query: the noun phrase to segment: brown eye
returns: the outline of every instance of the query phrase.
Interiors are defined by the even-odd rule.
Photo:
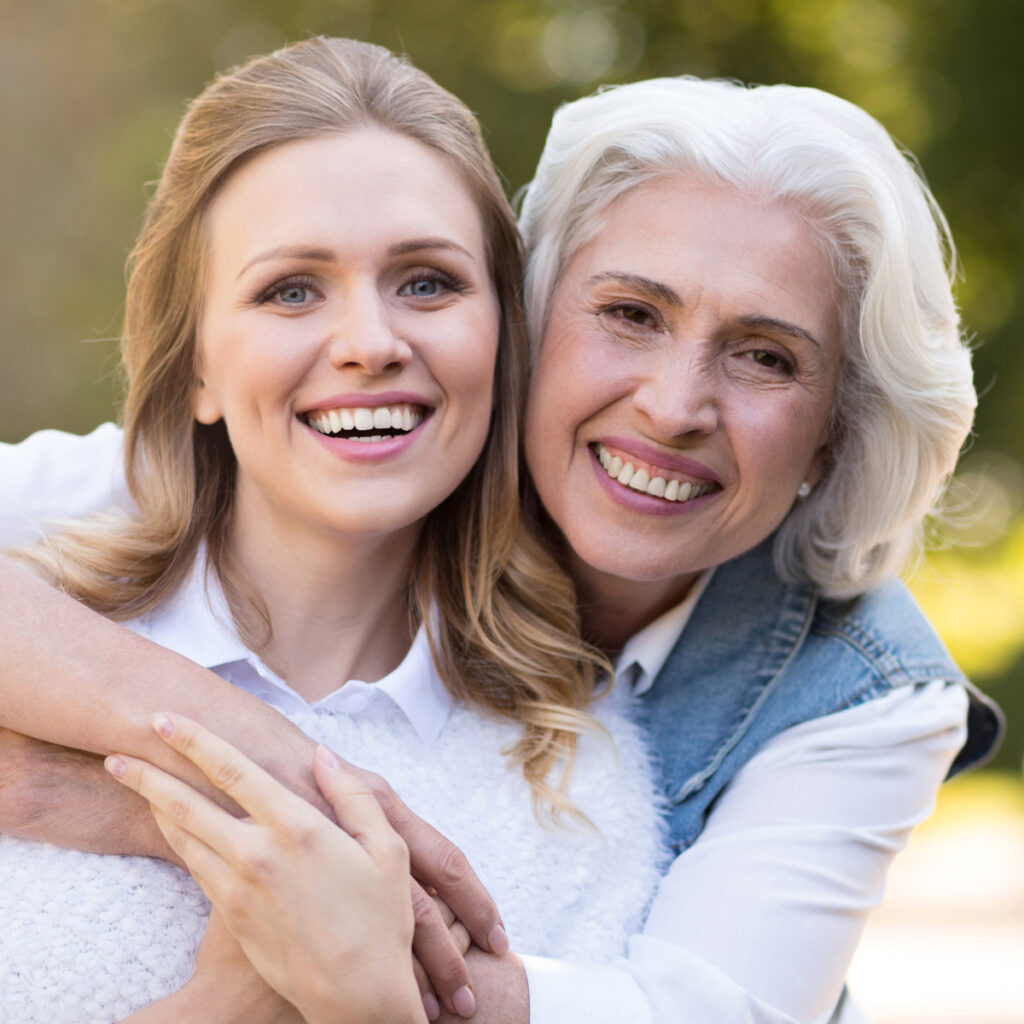
[[[608,310],[615,316],[632,324],[639,326],[650,326],[653,322],[653,318],[650,312],[646,309],[642,307],[631,305],[618,305]]]
[[[750,350],[749,355],[756,364],[767,369],[780,371],[790,373],[793,369],[792,364],[777,353],[769,350],[760,349]]]

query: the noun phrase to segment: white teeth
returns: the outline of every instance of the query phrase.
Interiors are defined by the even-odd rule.
[[[312,414],[307,417],[308,424],[322,434],[339,434],[344,431],[390,430],[408,432],[414,429],[423,421],[424,415],[420,408],[407,404],[391,407],[377,406],[330,409]],[[355,438],[361,441],[377,441],[387,439],[385,435],[375,434]]]
[[[649,475],[645,469],[638,469],[628,483],[629,488],[642,492],[646,492],[650,479]]]
[[[657,476],[651,477],[645,468],[636,469],[631,462],[623,462],[622,458],[612,454],[601,444],[595,444],[595,452],[599,462],[609,476],[633,490],[669,501],[684,502],[701,496],[711,491],[714,487],[713,483],[695,484],[691,482]]]

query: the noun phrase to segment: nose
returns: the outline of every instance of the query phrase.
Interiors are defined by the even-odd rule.
[[[647,419],[657,436],[667,439],[681,438],[690,435],[709,435],[717,429],[719,421],[719,409],[715,371],[712,361],[703,358],[699,345],[681,352],[675,345],[653,355],[634,391],[632,399],[635,408]]]
[[[329,344],[329,359],[336,369],[348,369],[375,376],[398,371],[409,363],[413,356],[412,347],[399,334],[386,306],[374,287],[351,292],[341,304],[333,322]]]

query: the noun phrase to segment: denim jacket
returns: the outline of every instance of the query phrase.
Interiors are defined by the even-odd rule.
[[[668,803],[670,839],[676,853],[693,843],[701,831],[711,803],[732,777],[766,741],[791,726],[863,703],[899,688],[942,679],[964,683],[969,694],[968,737],[950,769],[950,775],[983,762],[996,749],[1004,727],[1000,711],[964,678],[904,585],[896,579],[857,599],[843,602],[821,598],[810,584],[783,584],[773,570],[770,538],[756,549],[718,568],[651,689],[641,702]]]

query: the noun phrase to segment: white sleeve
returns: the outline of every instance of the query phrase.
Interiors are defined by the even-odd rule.
[[[675,860],[662,880],[642,935],[630,938],[627,956],[601,968],[524,956],[529,987],[531,1024],[587,1019],[588,1024],[784,1024],[824,1024],[831,1015],[869,911],[880,902],[887,868],[915,825],[930,815],[938,787],[965,738],[967,698],[963,688],[938,681],[918,688],[902,688],[885,697],[789,729],[764,745],[721,793],[698,840]]]
[[[16,444],[0,443],[0,548],[33,540],[47,520],[64,517],[79,517],[114,506],[131,508],[123,473],[121,431],[113,423],[105,423],[86,436],[49,430],[41,431]]]

